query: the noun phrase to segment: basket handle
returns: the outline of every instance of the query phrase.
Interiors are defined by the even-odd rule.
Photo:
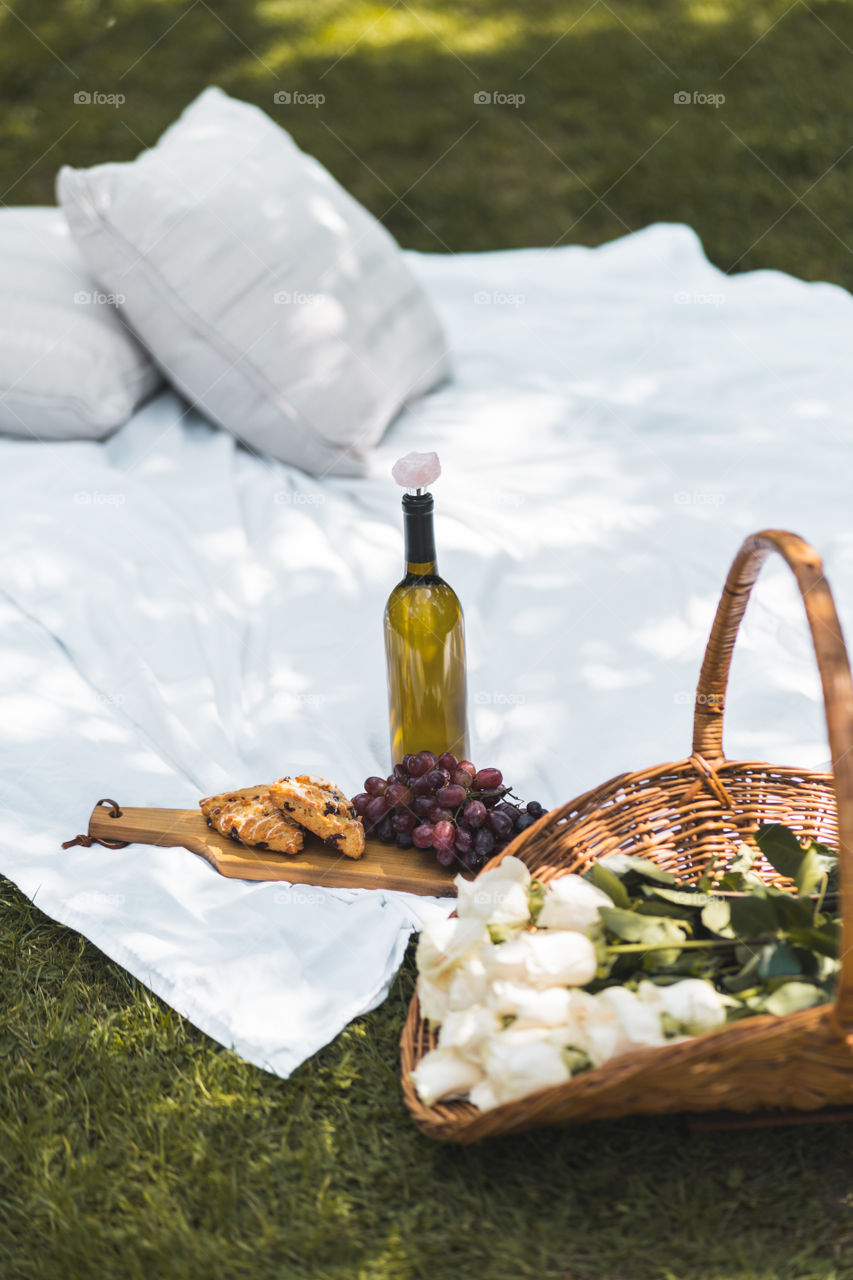
[[[774,551],[781,555],[795,576],[806,611],[822,685],[838,813],[840,883],[843,930],[841,965],[835,1007],[838,1022],[853,1031],[853,808],[853,686],[846,647],[830,588],[825,578],[821,559],[810,545],[794,533],[766,529],[746,539],[732,563],[716,613],[699,677],[694,714],[693,751],[715,765],[724,760],[722,733],[725,697],[732,654],[739,626],[752,590],[765,559]]]

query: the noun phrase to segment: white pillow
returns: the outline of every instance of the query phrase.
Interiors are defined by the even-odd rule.
[[[124,324],[117,311],[93,279],[73,243],[65,219],[57,208],[4,208],[0,210],[0,433],[50,440],[103,437],[122,424],[161,381],[159,373]]]
[[[362,474],[367,454],[403,403],[429,389],[447,374],[446,350],[439,322],[393,239],[383,227],[261,110],[208,87],[149,151],[127,164],[105,164],[88,170],[61,169],[57,193],[79,247],[104,289],[124,295],[123,312],[175,386],[207,414],[252,447],[314,473]]]

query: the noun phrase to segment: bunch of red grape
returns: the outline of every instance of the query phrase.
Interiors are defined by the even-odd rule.
[[[458,862],[465,870],[478,871],[485,862],[546,812],[538,802],[530,802],[524,807],[505,798],[513,793],[504,785],[501,771],[495,768],[479,769],[469,760],[458,761],[451,752],[436,755],[427,749],[405,756],[386,779],[375,776],[366,779],[363,791],[351,800],[363,822],[366,833],[388,844],[395,843],[401,848],[434,849],[437,861],[447,868]]]

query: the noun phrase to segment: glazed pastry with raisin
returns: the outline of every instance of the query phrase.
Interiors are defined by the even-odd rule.
[[[269,788],[273,803],[305,828],[322,839],[325,843],[351,858],[361,858],[365,848],[364,827],[350,801],[336,785],[322,778],[310,775],[281,778]]]
[[[269,784],[264,784],[217,795],[201,800],[200,807],[209,825],[221,834],[250,847],[294,855],[302,849],[304,840],[302,831],[292,818],[278,809],[271,798]]]

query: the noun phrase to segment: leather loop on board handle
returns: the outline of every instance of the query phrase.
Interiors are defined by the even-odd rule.
[[[740,623],[756,579],[767,557],[775,552],[783,558],[795,576],[805,608],[821,680],[838,812],[839,852],[843,929],[840,972],[836,1001],[836,1016],[843,1025],[853,1028],[853,685],[846,646],[830,589],[824,575],[821,559],[813,548],[795,533],[766,529],[746,539],[732,563],[717,610],[700,673],[694,713],[693,751],[716,765],[724,760],[722,737],[724,707],[731,659]]]

